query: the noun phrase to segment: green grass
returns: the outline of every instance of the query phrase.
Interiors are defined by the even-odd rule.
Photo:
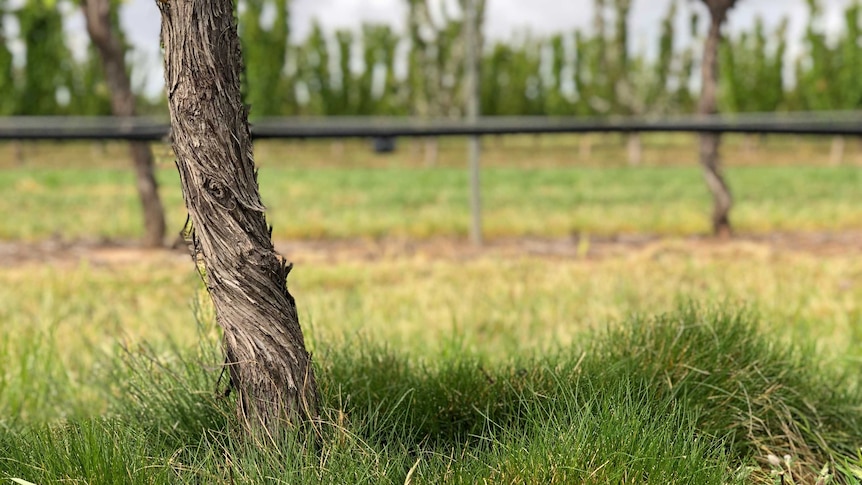
[[[6,424],[0,434],[0,476],[21,478],[37,483],[74,480],[90,483],[590,483],[744,483],[769,481],[767,454],[792,455],[791,477],[799,482],[814,482],[824,465],[841,480],[849,480],[862,429],[862,401],[852,377],[822,366],[810,348],[779,345],[760,334],[751,314],[704,311],[689,306],[654,319],[631,319],[624,325],[592,335],[577,346],[534,357],[517,357],[490,364],[456,347],[432,361],[418,361],[406,353],[360,340],[348,347],[322,348],[316,355],[324,405],[323,417],[314,430],[292,429],[267,444],[239,436],[230,401],[215,397],[216,370],[202,365],[217,360],[217,345],[210,329],[199,351],[157,352],[144,346],[111,360],[108,380],[113,383],[108,414],[101,416],[76,415],[56,424]]]
[[[487,168],[483,173],[484,230],[489,237],[524,236],[558,237],[584,233],[595,235],[642,233],[677,236],[708,233],[711,200],[697,168],[673,167],[651,167],[638,169],[620,168]],[[465,237],[469,221],[466,171],[451,168],[419,169],[406,168],[300,169],[265,167],[260,174],[261,191],[276,238]],[[131,173],[117,169],[39,169],[19,168],[0,171],[0,213],[8,215],[0,221],[0,239],[17,240],[102,238],[129,239],[141,236],[140,214]],[[727,173],[737,201],[732,218],[740,232],[843,230],[862,228],[862,174],[854,167],[737,167]],[[170,228],[178,233],[186,217],[175,171],[166,168],[159,173]]]
[[[412,468],[411,483],[777,483],[766,457],[791,455],[791,474],[798,483],[812,483],[825,464],[846,479],[862,461],[853,457],[862,444],[859,328],[862,264],[852,255],[811,256],[765,251],[742,244],[707,250],[668,241],[619,258],[596,261],[482,257],[466,261],[427,260],[419,256],[367,261],[299,263],[290,279],[317,366],[325,407],[319,444],[307,432],[294,431],[265,447],[239,437],[230,400],[216,398],[219,356],[212,309],[186,259],[154,257],[130,265],[25,265],[0,270],[0,360],[0,477],[18,477],[38,484],[73,479],[89,483],[331,483],[403,483]],[[678,303],[690,300],[711,302],[709,311]]]

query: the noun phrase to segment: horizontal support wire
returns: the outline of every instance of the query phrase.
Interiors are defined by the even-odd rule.
[[[809,113],[776,113],[699,116],[682,116],[658,118],[628,117],[601,118],[565,117],[484,117],[473,123],[454,120],[436,120],[389,117],[323,117],[314,118],[292,117],[259,119],[251,123],[252,136],[256,139],[374,138],[405,137],[482,136],[530,134],[603,133],[643,133],[660,132],[770,134],[862,136],[862,112],[813,112]],[[112,117],[0,117],[0,140],[111,140],[168,141],[170,129],[169,123],[162,119],[139,117],[130,118]]]

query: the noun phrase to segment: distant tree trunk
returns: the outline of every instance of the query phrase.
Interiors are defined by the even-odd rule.
[[[713,234],[720,237],[729,237],[731,233],[731,226],[729,218],[729,213],[732,206],[732,197],[722,173],[719,153],[720,139],[720,134],[714,133],[701,133],[700,138],[700,162],[704,170],[704,177],[714,199],[714,209],[712,218]],[[735,4],[737,0],[702,0],[708,7],[711,19],[709,31],[705,44],[702,62],[702,90],[698,112],[703,115],[712,115],[717,113],[718,55],[718,50],[721,39],[721,27],[727,16],[728,10]]]
[[[537,150],[538,150],[542,147],[542,143],[543,139],[541,134],[534,134],[532,138],[533,142],[533,148]]]
[[[82,7],[89,35],[100,55],[106,81],[111,93],[112,112],[116,116],[131,117],[136,115],[136,103],[124,61],[125,50],[119,37],[113,31],[111,23],[111,9],[110,0],[81,0]],[[151,247],[163,246],[166,228],[163,207],[159,196],[157,184],[154,173],[154,162],[152,152],[148,144],[144,142],[130,142],[130,151],[135,169],[137,190],[141,200],[144,217],[145,229],[144,245]]]
[[[242,102],[240,91],[241,56],[232,0],[160,0],[165,66],[165,77],[175,151],[182,188],[192,226],[189,233],[197,258],[203,263],[207,287],[215,306],[217,322],[224,330],[224,350],[232,388],[238,393],[238,416],[252,430],[276,431],[289,422],[318,417],[318,393],[310,356],[306,350],[294,300],[287,289],[286,278],[292,266],[275,252],[260,197],[248,122],[248,111]]]
[[[94,156],[99,157],[105,157],[107,154],[107,144],[105,140],[101,140],[91,142],[91,151]]]
[[[830,164],[833,166],[839,166],[843,164],[845,151],[846,141],[845,137],[841,136],[836,136],[832,138],[830,154]]]
[[[334,160],[339,163],[344,163],[345,145],[343,139],[339,139],[332,142],[330,149],[331,154]]]
[[[581,161],[585,161],[589,160],[592,156],[592,148],[593,142],[591,134],[583,134],[579,136],[579,157]]]
[[[18,140],[13,140],[12,144],[14,156],[17,166],[24,166],[26,163],[26,159],[22,142]]]
[[[758,146],[759,142],[755,135],[751,134],[746,134],[743,138],[743,151],[746,156],[752,156]]]
[[[425,139],[424,158],[424,163],[426,167],[431,168],[438,166],[439,154],[439,139],[435,137],[430,137]]]
[[[642,155],[643,151],[642,146],[642,139],[640,133],[630,133],[627,138],[627,144],[628,160],[629,166],[640,166],[642,163]]]
[[[477,122],[480,112],[481,89],[480,82],[481,43],[479,39],[480,35],[479,8],[484,9],[484,0],[465,0],[463,4],[465,11],[463,42],[465,46],[465,75],[464,88],[466,121],[474,126]],[[470,173],[471,212],[470,239],[473,244],[479,246],[483,245],[483,238],[481,214],[481,180],[480,167],[481,145],[480,136],[470,136],[468,143],[468,154]],[[540,140],[537,134],[536,140]]]

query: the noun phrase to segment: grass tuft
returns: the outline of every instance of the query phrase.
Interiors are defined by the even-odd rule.
[[[611,331],[595,344],[600,368],[610,369],[622,376],[640,375],[650,384],[650,393],[658,399],[670,398],[699,413],[697,427],[710,436],[725,436],[734,455],[753,457],[767,469],[769,455],[792,456],[792,472],[813,483],[819,477],[824,464],[834,469],[856,454],[862,442],[862,416],[858,377],[835,371],[822,365],[812,348],[775,342],[760,334],[756,317],[749,311],[703,311],[689,304],[679,311],[650,319],[634,319],[631,324]]]

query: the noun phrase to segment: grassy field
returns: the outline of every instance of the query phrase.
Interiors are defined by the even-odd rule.
[[[643,167],[625,167],[625,146],[620,137],[593,135],[590,155],[579,154],[583,137],[514,137],[487,141],[483,175],[484,229],[488,237],[595,235],[642,233],[677,236],[708,233],[711,200],[696,163],[694,138],[682,135],[645,135],[645,161]],[[465,236],[469,224],[467,178],[463,165],[464,147],[459,139],[443,139],[437,168],[422,166],[422,143],[405,141],[394,156],[373,156],[365,142],[258,142],[261,190],[277,238],[351,238]],[[24,164],[14,164],[15,144],[0,144],[0,188],[5,196],[0,201],[0,239],[17,240],[101,238],[128,239],[140,236],[139,209],[125,149],[121,144],[18,144]],[[739,232],[843,230],[862,227],[862,181],[857,168],[862,162],[862,149],[849,142],[844,166],[829,166],[829,140],[775,136],[761,141],[729,136],[724,152],[728,178],[737,201],[732,219]],[[169,148],[158,144],[159,175],[171,229],[178,232],[186,217]]]
[[[490,168],[484,171],[484,229],[487,237],[535,236],[556,237],[580,234],[600,235],[641,233],[676,236],[708,233],[711,201],[697,168],[684,167],[654,167],[635,169],[560,168],[552,169]],[[275,238],[465,237],[469,220],[466,172],[450,168],[422,169],[400,168],[372,169],[302,169],[271,167],[261,169],[260,183]],[[118,169],[26,169],[0,170],[0,214],[0,239],[17,240],[102,238],[129,239],[141,236],[139,209],[131,173]],[[862,227],[862,174],[854,167],[739,167],[727,173],[737,201],[732,217],[739,232],[843,230]],[[178,233],[186,217],[175,171],[166,168],[159,173],[170,227]]]
[[[113,258],[73,251],[46,261],[0,253],[0,479],[47,483],[640,483],[854,483],[862,481],[862,263],[859,247],[793,247],[749,240],[721,244],[675,237],[706,233],[710,199],[691,156],[691,139],[651,138],[645,166],[632,168],[617,162],[623,148],[612,137],[596,138],[589,161],[568,162],[580,139],[548,141],[526,137],[489,142],[485,177],[485,229],[490,237],[646,234],[671,237],[617,250],[537,255],[498,245],[481,251],[457,249],[467,230],[466,176],[458,166],[463,146],[444,141],[438,167],[422,167],[421,151],[374,159],[357,143],[264,144],[258,147],[262,190],[276,238],[308,238],[318,241],[287,255],[297,264],[289,280],[319,375],[323,401],[322,421],[262,443],[241,435],[231,403],[217,388],[221,357],[212,307],[186,254],[127,250],[132,257]],[[131,239],[140,235],[137,204],[121,145],[24,146],[25,164],[0,163],[0,241],[26,253],[27,244],[55,240]],[[828,144],[771,139],[757,149],[745,148],[742,139],[731,139],[728,174],[738,202],[733,219],[742,233],[860,230],[862,221],[858,147],[848,143],[847,166],[827,167]],[[160,175],[171,227],[178,231],[185,217],[174,171],[162,152]],[[457,250],[385,249],[369,257],[352,245],[403,239],[455,245]],[[326,249],[337,238],[349,250]]]

